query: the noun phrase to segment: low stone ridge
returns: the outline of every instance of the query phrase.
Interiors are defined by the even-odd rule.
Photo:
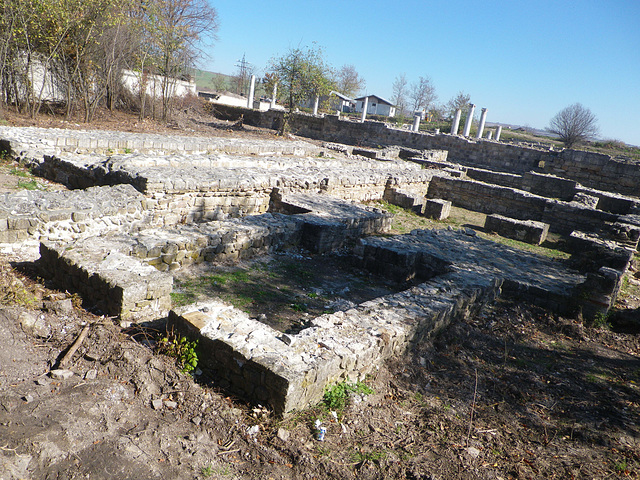
[[[141,321],[160,318],[166,314],[171,306],[170,294],[173,286],[173,278],[149,265],[143,265],[136,259],[122,252],[129,249],[129,241],[123,240],[119,243],[113,238],[104,239],[93,237],[77,241],[71,245],[49,242],[41,242],[39,266],[46,275],[62,288],[79,292],[85,301],[86,307],[109,316],[116,316],[123,320]]]
[[[157,288],[161,278],[151,275],[151,267],[162,272],[173,271],[193,263],[236,260],[301,246],[311,251],[321,253],[336,250],[364,235],[385,233],[390,226],[391,215],[378,209],[365,207],[324,196],[288,195],[284,201],[280,195],[274,194],[278,204],[286,211],[285,205],[295,205],[309,213],[290,215],[275,213],[190,225],[180,225],[171,231],[160,229],[147,229],[130,235],[114,234],[97,238],[84,238],[72,243],[55,244],[48,242],[41,243],[41,263],[43,268],[62,287],[66,286],[82,294],[85,299],[97,302],[99,311],[127,320],[141,320],[169,308],[172,282],[168,283],[168,291]]]
[[[72,130],[52,128],[22,127],[0,126],[0,148],[22,158],[29,152],[35,152],[39,156],[43,153],[53,154],[63,152],[102,154],[127,153],[133,152],[166,155],[174,153],[203,154],[210,152],[219,152],[242,155],[314,155],[320,152],[320,148],[308,142],[293,140],[281,140],[271,139],[249,140],[242,138],[225,138],[156,134],[141,134],[115,131],[95,130]]]
[[[287,215],[266,213],[261,215],[190,225],[177,225],[170,231],[163,229],[147,229],[132,237],[129,253],[162,271],[172,271],[194,263],[234,260],[248,258],[273,252],[300,245],[301,241],[303,221],[299,218]]]
[[[596,232],[606,229],[608,224],[618,222],[627,223],[624,216],[586,206],[577,202],[569,202],[545,197],[514,188],[490,184],[474,180],[457,178],[444,175],[434,175],[429,183],[427,194],[427,198],[445,199],[460,207],[488,214],[497,214],[520,220],[531,220],[549,224],[550,231],[568,235],[571,231],[578,230]]]
[[[503,290],[510,291],[519,297],[556,311],[562,311],[574,305],[573,300],[585,280],[585,276],[569,269],[557,261],[499,244],[477,237],[472,230],[416,230],[411,233],[387,238],[381,237],[362,238],[356,252],[362,266],[376,273],[391,275],[397,280],[428,279],[449,271],[453,268],[477,273],[488,278],[499,278],[503,283]]]
[[[129,230],[136,225],[143,223],[146,206],[146,198],[129,185],[121,185],[114,187],[95,187],[82,191],[71,191],[49,192],[28,190],[0,195],[0,243],[15,243],[31,238],[37,240],[41,238],[67,240],[89,235],[94,235],[113,230]]]
[[[374,371],[386,358],[403,353],[411,342],[423,340],[448,324],[452,319],[469,315],[498,294],[499,284],[494,279],[471,272],[453,272],[403,292],[366,302],[351,310],[324,315],[312,320],[310,327],[303,330],[297,335],[286,335],[249,318],[242,312],[220,303],[212,303],[192,306],[179,313],[171,311],[170,321],[200,338],[200,346],[204,356],[201,360],[214,370],[222,386],[243,397],[272,407],[277,414],[283,414],[321,402],[326,385],[343,380],[357,380]]]
[[[144,154],[115,155],[110,157],[91,156],[66,153],[59,156],[46,156],[35,166],[35,171],[46,178],[63,183],[72,188],[85,188],[91,185],[108,185],[128,183],[147,196],[149,209],[154,210],[153,223],[161,226],[212,220],[223,220],[229,217],[260,214],[267,212],[270,192],[275,188],[285,191],[307,191],[313,193],[325,193],[347,200],[365,201],[382,199],[388,184],[400,184],[424,192],[433,173],[410,163],[399,161],[381,161],[352,158],[310,157],[230,157],[222,154],[202,155],[174,155],[161,157]]]
[[[546,240],[548,233],[549,225],[541,222],[522,220],[518,220],[499,215],[494,214],[486,216],[484,227],[485,231],[490,232],[494,232],[504,237],[509,238],[536,245],[540,245]]]
[[[572,259],[575,264],[579,266],[581,270],[588,272],[598,271],[603,266],[617,270],[622,273],[626,272],[633,258],[635,248],[622,245],[615,241],[603,238],[597,235],[578,231],[573,231],[569,238],[572,251],[577,252],[572,255]]]

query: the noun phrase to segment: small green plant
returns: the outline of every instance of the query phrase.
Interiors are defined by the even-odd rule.
[[[317,449],[318,455],[322,457],[326,457],[330,456],[330,449],[326,447],[320,446],[318,446]]]
[[[598,383],[599,379],[595,374],[587,374],[586,377],[585,377],[588,382],[593,383]]]
[[[178,365],[184,373],[189,373],[195,370],[198,364],[198,358],[196,350],[198,344],[197,340],[191,341],[186,337],[178,335],[171,331],[158,342],[158,348],[159,352],[168,356],[175,358]]]
[[[609,321],[609,314],[604,312],[597,312],[593,320],[592,325],[595,328],[601,328],[609,330],[613,327]]]
[[[297,312],[306,312],[308,309],[307,305],[295,303],[296,304],[291,304],[292,311],[293,310]]]
[[[623,461],[614,463],[614,468],[617,474],[624,474],[628,472],[628,467],[627,462],[623,460]]]
[[[213,476],[214,471],[213,467],[210,465],[201,468],[201,474],[205,477],[210,477],[212,474]]]
[[[132,153],[132,149],[130,148],[125,148],[124,151],[125,154],[129,154]]]
[[[353,383],[344,381],[333,385],[333,386],[326,388],[323,398],[323,402],[328,409],[333,410],[341,410],[345,408],[350,393],[362,394],[369,395],[374,393],[372,389],[362,382]]]

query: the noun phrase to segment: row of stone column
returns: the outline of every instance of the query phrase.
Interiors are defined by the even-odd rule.
[[[463,131],[463,136],[467,137],[469,136],[475,110],[475,104],[469,104],[469,109],[465,124]],[[247,101],[247,108],[253,108],[256,76],[251,74],[250,89]],[[476,135],[477,140],[482,137],[486,121],[487,108],[482,108],[480,121]],[[457,135],[458,130],[461,117],[461,109],[457,109],[452,123],[451,134]],[[419,115],[415,115],[413,124],[410,131],[418,132],[421,118]],[[368,97],[365,97],[364,104],[360,121],[361,123],[365,121],[368,104]],[[319,102],[319,97],[316,95],[312,114],[317,115]],[[277,83],[274,87],[271,103],[271,108],[275,108],[275,101],[277,90]],[[499,141],[501,134],[502,126],[498,126],[496,130],[495,140]],[[487,139],[491,139],[493,131],[487,132]]]
[[[469,109],[462,135],[466,137],[469,136],[475,110],[475,104],[469,104]],[[476,135],[477,140],[478,139],[482,138],[486,121],[487,108],[482,108],[480,121]],[[461,109],[457,109],[452,125],[451,134],[457,135],[461,117]],[[499,141],[502,129],[502,126],[497,126],[495,140]],[[491,139],[493,131],[489,131],[487,134],[487,139]]]

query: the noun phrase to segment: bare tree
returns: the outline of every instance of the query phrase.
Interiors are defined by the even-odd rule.
[[[218,18],[216,10],[205,0],[155,0],[153,15],[151,22],[154,42],[157,48],[159,57],[157,67],[162,77],[161,85],[163,109],[162,116],[163,120],[167,120],[170,114],[171,106],[176,80],[187,74],[188,70],[195,62],[198,51],[198,43],[205,34],[214,35],[218,27]]]
[[[463,93],[465,92],[460,91],[457,95],[451,98],[444,107],[445,113],[448,117],[453,117],[458,109],[461,109],[463,115],[466,119],[466,107],[469,103],[471,98],[470,95]]]
[[[596,116],[590,110],[579,103],[575,103],[563,109],[551,119],[547,130],[552,133],[557,134],[566,147],[570,148],[595,136],[599,133]]]
[[[396,105],[398,114],[403,115],[406,109],[407,102],[408,84],[406,77],[406,74],[402,73],[396,77],[392,86],[393,93],[392,102]]]
[[[431,105],[437,98],[435,91],[435,88],[432,83],[430,77],[424,77],[420,76],[418,81],[412,84],[409,96],[413,103],[413,112],[424,110],[428,110]]]
[[[349,64],[350,65],[343,65],[339,71],[337,72],[335,81],[337,90],[341,93],[352,98],[362,91],[366,88],[366,81],[358,73],[353,65]]]

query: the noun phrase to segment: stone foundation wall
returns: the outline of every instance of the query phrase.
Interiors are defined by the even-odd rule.
[[[0,243],[18,243],[30,238],[37,240],[41,238],[67,240],[117,230],[129,231],[146,222],[146,199],[128,184],[115,187],[95,187],[82,191],[51,192],[27,191],[0,195]]]
[[[324,315],[313,320],[310,327],[295,335],[282,334],[265,325],[250,319],[242,312],[221,304],[205,304],[185,309],[182,313],[170,312],[169,320],[178,327],[200,338],[200,360],[214,371],[221,386],[246,399],[272,407],[280,415],[306,408],[321,401],[327,385],[346,380],[358,380],[375,371],[385,359],[404,352],[410,343],[426,339],[456,318],[468,316],[499,294],[499,284],[493,280],[466,272],[455,272],[441,277],[407,291],[366,302],[351,310]]]
[[[499,215],[491,214],[493,215],[487,215],[484,226],[485,232],[494,232],[504,237],[514,239],[531,244],[540,245],[545,241],[548,233],[549,225],[541,222],[517,220]]]
[[[303,221],[297,217],[278,214],[266,214],[258,216],[251,216],[240,219],[233,219],[203,223],[196,226],[177,226],[170,232],[163,230],[146,230],[135,236],[129,253],[161,271],[172,271],[194,263],[211,262],[243,259],[265,254],[300,245],[302,237]]]
[[[396,145],[423,150],[447,150],[448,160],[468,166],[486,168],[497,171],[523,174],[533,170],[576,181],[585,186],[637,197],[640,183],[640,163],[615,159],[607,155],[575,150],[566,150],[559,152],[486,140],[474,140],[454,135],[421,133],[398,129],[380,122],[368,121],[361,123],[331,115],[320,117],[303,114],[294,114],[290,120],[293,130],[300,135],[336,142],[361,145]],[[282,112],[260,112],[229,107],[227,113],[236,110],[238,117],[242,112],[247,123],[272,128],[281,122]]]
[[[110,316],[116,316],[124,320],[143,320],[160,318],[167,313],[171,306],[170,294],[173,286],[173,278],[148,265],[143,265],[137,260],[113,248],[112,243],[93,238],[71,245],[48,242],[41,242],[39,266],[49,279],[61,288],[80,293],[85,301],[85,308],[95,312]]]
[[[604,227],[606,223],[614,223],[619,219],[618,215],[587,207],[575,202],[565,202],[549,199],[520,190],[497,186],[475,181],[437,176],[432,179],[427,194],[427,198],[436,198],[449,200],[456,206],[488,214],[494,213],[521,220],[532,220],[546,223],[550,225],[550,231],[568,234],[574,230],[598,231]]]

